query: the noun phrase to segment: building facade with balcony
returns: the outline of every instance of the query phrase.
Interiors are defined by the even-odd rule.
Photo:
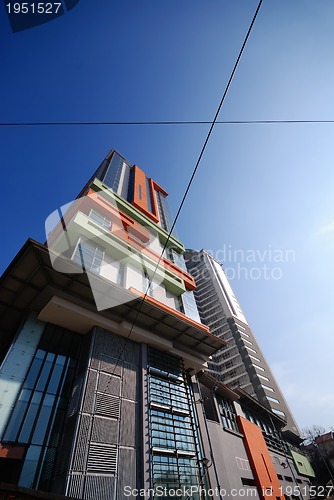
[[[124,489],[157,488],[169,489],[198,484],[201,480],[202,451],[190,372],[204,366],[208,357],[224,343],[209,332],[208,328],[200,322],[193,296],[195,283],[183,264],[184,245],[174,236],[169,234],[171,222],[166,192],[135,165],[131,165],[117,152],[111,151],[76,200],[53,213],[46,222],[47,244],[42,244],[29,239],[2,276],[1,328],[0,413],[0,480],[24,487],[76,498],[95,499],[119,499],[124,497]]]

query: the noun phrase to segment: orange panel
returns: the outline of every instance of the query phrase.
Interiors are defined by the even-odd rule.
[[[242,417],[237,417],[241,432],[244,434],[244,440],[246,449],[258,489],[260,498],[264,500],[268,498],[278,500],[276,499],[284,500],[284,496],[282,492],[275,468],[272,461],[261,430],[258,426]]]
[[[132,202],[134,206],[145,213],[149,212],[148,211],[147,193],[146,186],[146,176],[144,172],[136,165],[133,166],[134,186],[133,200]]]
[[[159,219],[157,215],[157,207],[155,198],[155,194],[153,188],[152,181],[149,182],[150,188],[150,193],[147,189],[146,179],[146,175],[136,164],[131,168],[133,169],[134,183],[134,190],[132,204],[142,212],[149,217],[156,223],[158,223]],[[148,208],[148,197],[150,196],[152,203],[153,209],[156,213],[152,213]]]

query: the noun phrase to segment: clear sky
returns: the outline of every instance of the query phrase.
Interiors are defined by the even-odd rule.
[[[300,427],[316,424],[334,427],[333,355],[334,304],[333,300],[334,242],[334,124],[216,125],[177,225],[179,237],[190,248],[206,248],[223,261],[237,296],[294,414]],[[254,0],[81,0],[72,10],[55,20],[25,31],[12,33],[4,7],[0,4],[1,60],[1,122],[78,121],[212,120],[257,4]],[[131,162],[136,163],[169,192],[171,208],[176,212],[208,131],[209,125],[173,126],[90,126],[0,127],[2,187],[1,191],[3,239],[1,254],[1,271],[5,268],[29,236],[45,242],[44,221],[51,212],[74,198],[110,149],[115,148]],[[262,7],[219,118],[224,120],[334,120],[334,4],[332,0],[264,0]]]

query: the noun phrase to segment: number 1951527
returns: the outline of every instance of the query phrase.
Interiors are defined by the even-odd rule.
[[[27,2],[19,3],[18,2],[11,4],[12,3],[5,4],[9,14],[57,14],[62,5],[61,3],[49,3],[39,2],[33,3]]]

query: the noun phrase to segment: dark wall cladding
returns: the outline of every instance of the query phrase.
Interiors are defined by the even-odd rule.
[[[100,328],[95,328],[91,334],[90,355],[86,361],[86,376],[81,391],[81,403],[77,413],[77,422],[72,452],[72,459],[68,469],[66,495],[83,499],[117,500],[123,497],[124,486],[129,485],[136,487],[141,454],[141,440],[142,428],[140,408],[140,385],[141,345],[113,334]]]

